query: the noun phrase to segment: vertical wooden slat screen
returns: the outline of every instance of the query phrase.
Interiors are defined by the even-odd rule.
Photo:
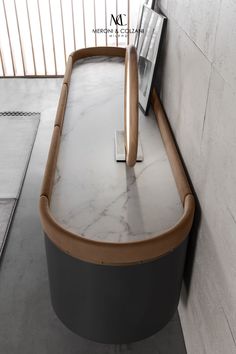
[[[0,29],[1,37],[4,36],[4,40],[0,40],[0,76],[5,77],[59,76],[64,74],[65,66],[68,54],[73,51],[82,47],[101,46],[125,46],[130,43],[129,32],[124,39],[106,32],[105,30],[102,34],[95,32],[101,28],[108,28],[120,29],[119,24],[111,23],[111,16],[119,17],[120,13],[125,13],[127,21],[127,29],[130,25],[132,16],[130,2],[135,0],[92,0],[90,1],[80,0],[41,0],[0,0]],[[137,0],[137,8],[143,0]]]

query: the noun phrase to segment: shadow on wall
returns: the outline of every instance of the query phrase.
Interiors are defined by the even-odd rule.
[[[188,299],[188,295],[190,291],[192,274],[193,270],[194,263],[196,250],[197,242],[201,220],[201,207],[193,185],[191,179],[187,170],[180,150],[177,143],[171,127],[170,127],[177,149],[178,153],[180,157],[187,177],[192,191],[195,199],[195,211],[193,223],[191,230],[189,234],[189,238],[186,256],[184,272],[184,280],[185,290],[182,295],[183,304],[187,304]],[[160,84],[161,87],[161,81]]]
[[[196,207],[194,219],[191,231],[190,230],[189,239],[187,253],[186,257],[184,273],[184,280],[185,290],[182,295],[183,304],[187,304],[188,299],[188,295],[190,291],[192,274],[194,264],[195,254],[197,244],[197,240],[201,219],[201,209],[200,204],[190,178],[180,151],[171,127],[170,127],[174,140],[186,174],[195,198]],[[156,67],[156,71],[155,75],[154,84],[159,96],[161,97],[162,89],[163,75],[165,64],[165,60],[167,55],[166,48],[166,42],[168,41],[167,32],[168,20],[167,18],[166,25],[163,29],[162,42],[160,48],[158,60],[158,64]],[[158,6],[156,5],[154,9],[164,15]],[[163,108],[165,113],[165,109]]]
[[[166,36],[167,33],[168,19],[164,22],[163,26],[161,38],[158,55],[156,63],[154,75],[153,82],[159,96],[160,97],[161,90],[162,74],[163,73],[162,68],[164,67],[165,49],[165,43],[167,35]],[[155,8],[155,11],[157,11],[160,13],[165,16],[159,9],[157,10]]]
[[[196,206],[194,219],[193,223],[192,228],[189,235],[189,239],[186,257],[184,272],[184,278],[185,292],[182,292],[182,296],[183,304],[187,306],[188,297],[189,291],[190,293],[191,281],[192,275],[195,257],[197,243],[197,239],[199,232],[200,225],[201,219],[201,209],[200,204],[189,176],[186,170],[184,163],[183,163],[190,185],[194,195],[195,199]],[[182,160],[182,155],[181,158]]]

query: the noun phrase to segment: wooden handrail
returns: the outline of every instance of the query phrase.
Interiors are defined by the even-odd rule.
[[[124,102],[124,121],[125,141],[126,163],[130,168],[135,165],[137,157],[138,141],[138,72],[137,55],[135,47],[133,45],[129,45],[126,49],[125,62],[125,79]]]

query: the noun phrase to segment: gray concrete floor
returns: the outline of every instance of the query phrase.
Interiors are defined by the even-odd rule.
[[[127,345],[107,345],[95,343],[84,339],[76,335],[69,330],[58,320],[51,307],[44,242],[41,230],[38,211],[38,201],[43,173],[45,165],[62,79],[0,79],[0,110],[35,111],[41,112],[41,119],[30,162],[19,201],[11,227],[5,249],[0,266],[0,354],[72,354],[76,353],[85,354],[113,354],[117,353],[148,354],[186,354],[185,346],[177,313],[167,326],[157,334],[145,340]]]

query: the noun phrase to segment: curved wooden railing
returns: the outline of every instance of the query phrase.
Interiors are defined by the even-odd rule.
[[[130,45],[126,48],[125,63],[125,79],[124,102],[124,120],[125,142],[126,160],[126,164],[130,167],[134,166],[136,162],[137,158],[138,140],[138,81],[138,69],[136,48],[132,45]]]
[[[195,201],[179,156],[165,115],[158,97],[154,89],[152,92],[152,106],[155,113],[160,131],[168,156],[179,193],[183,206],[183,214],[179,221],[171,228],[160,234],[146,240],[123,243],[117,243],[97,241],[85,238],[78,234],[73,233],[62,227],[54,218],[50,209],[50,201],[54,178],[62,128],[70,81],[73,63],[82,58],[101,55],[104,56],[116,56],[125,57],[125,49],[114,47],[97,47],[95,48],[88,48],[79,50],[71,54],[69,58],[59,101],[51,143],[42,186],[39,206],[41,222],[46,235],[59,249],[75,258],[96,264],[119,265],[135,264],[154,260],[170,252],[180,245],[187,237],[191,228],[193,220],[195,208]]]

